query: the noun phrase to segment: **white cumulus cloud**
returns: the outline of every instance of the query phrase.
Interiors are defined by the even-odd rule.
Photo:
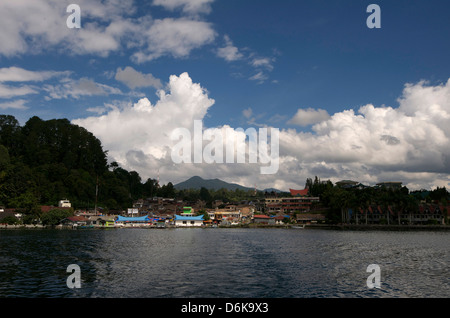
[[[175,144],[170,138],[173,129],[182,128],[192,129],[194,121],[203,119],[209,108],[214,104],[214,100],[209,98],[205,90],[199,84],[193,83],[187,72],[177,76],[171,76],[167,91],[159,90],[157,94],[159,99],[154,106],[147,98],[143,98],[134,104],[113,109],[101,117],[90,117],[72,121],[76,124],[85,127],[100,139],[112,158],[124,166],[137,170],[145,176],[165,165],[169,171],[172,167],[170,148]]]

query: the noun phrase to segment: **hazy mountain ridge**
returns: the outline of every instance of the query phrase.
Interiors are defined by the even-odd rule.
[[[203,187],[209,190],[211,189],[218,190],[223,188],[229,190],[234,190],[239,189],[245,191],[254,190],[254,188],[247,187],[234,183],[229,183],[219,179],[204,179],[198,176],[194,176],[185,181],[179,183],[173,186],[178,190],[191,189],[200,189]],[[270,189],[271,191],[276,189]]]

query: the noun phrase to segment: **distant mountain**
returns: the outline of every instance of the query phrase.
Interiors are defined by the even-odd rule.
[[[214,190],[218,190],[223,188],[228,190],[232,190],[239,189],[246,191],[250,190],[254,190],[254,188],[250,188],[242,186],[238,184],[233,183],[229,183],[216,178],[217,179],[212,179],[206,180],[198,176],[194,176],[189,179],[173,186],[178,190],[193,189],[200,189],[203,187],[209,190],[213,189]]]
[[[265,192],[271,193],[269,192],[279,193],[283,192],[283,191],[273,188],[269,188],[262,190]]]

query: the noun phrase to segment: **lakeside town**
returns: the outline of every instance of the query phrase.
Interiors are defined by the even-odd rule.
[[[363,205],[350,201],[346,195],[352,191],[362,191],[367,190],[390,193],[400,192],[404,188],[401,182],[390,182],[380,183],[373,187],[368,187],[354,181],[346,180],[338,182],[331,188],[340,191],[340,220],[333,219],[337,214],[331,202],[325,203],[320,199],[326,197],[327,193],[315,197],[313,187],[330,185],[330,181],[322,182],[315,180],[314,185],[311,181],[303,190],[290,189],[289,193],[275,192],[265,192],[263,197],[254,195],[250,200],[242,200],[238,202],[224,202],[218,199],[207,203],[201,199],[190,201],[174,198],[154,197],[135,200],[130,208],[123,210],[112,210],[106,211],[100,207],[92,209],[73,209],[70,199],[60,200],[57,206],[40,206],[42,217],[28,224],[24,224],[22,215],[18,209],[0,207],[0,228],[42,228],[47,227],[71,229],[102,228],[158,228],[191,227],[287,227],[300,228],[332,225],[383,226],[434,226],[447,227],[450,214],[450,204],[445,200],[432,200],[428,198],[418,201],[416,206],[399,204],[393,201],[387,203],[375,202]],[[45,221],[46,217],[53,213],[53,222]]]
[[[405,228],[409,226],[420,226],[448,228],[450,209],[450,194],[445,187],[426,190],[410,190],[399,181],[383,182],[373,185],[366,185],[354,180],[342,180],[334,183],[329,180],[307,178],[303,187],[281,191],[273,188],[259,190],[225,182],[219,179],[205,180],[197,176],[185,181],[183,187],[170,183],[160,184],[159,177],[142,179],[138,172],[126,170],[116,162],[108,162],[108,156],[99,139],[85,129],[71,123],[66,119],[43,120],[35,116],[31,118],[22,127],[14,116],[0,114],[0,228],[124,228],[135,227],[158,228],[183,227],[253,227],[262,226],[285,227],[331,226],[397,226]],[[297,180],[296,184],[301,184],[303,180]],[[208,186],[205,181],[213,181]]]

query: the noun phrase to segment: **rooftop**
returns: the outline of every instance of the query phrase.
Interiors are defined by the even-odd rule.
[[[309,190],[310,189],[306,188],[302,190],[298,190],[290,189],[290,192],[292,196],[307,196],[309,191]]]

